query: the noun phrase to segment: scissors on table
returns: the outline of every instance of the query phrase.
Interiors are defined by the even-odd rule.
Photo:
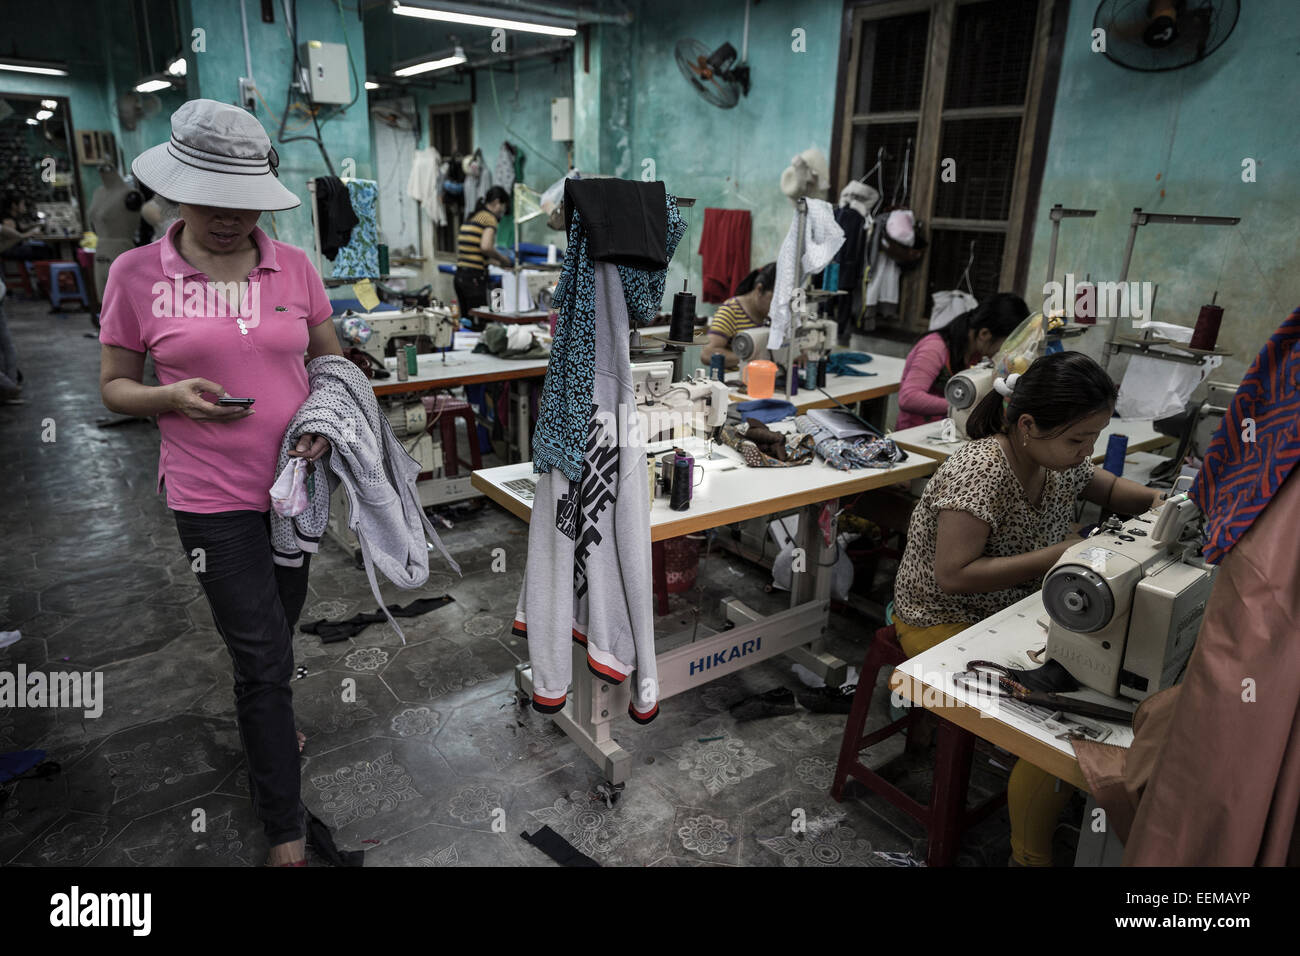
[[[1133,715],[1130,711],[1055,693],[1033,691],[1016,680],[1011,669],[1006,666],[983,660],[968,661],[965,671],[953,675],[954,684],[963,689],[976,693],[1010,698],[1025,704],[1047,708],[1052,710],[1126,724],[1132,724]]]

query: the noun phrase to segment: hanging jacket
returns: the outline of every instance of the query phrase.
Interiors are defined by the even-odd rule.
[[[386,416],[380,410],[370,382],[352,361],[337,355],[320,355],[307,364],[310,394],[291,421],[282,441],[276,473],[284,471],[289,451],[305,432],[320,435],[330,442],[329,453],[317,463],[309,510],[292,519],[270,512],[274,564],[300,568],[303,552],[315,553],[328,521],[331,489],[342,484],[349,507],[348,525],[359,541],[367,576],[379,607],[387,609],[377,586],[375,567],[401,589],[422,587],[429,573],[425,533],[457,574],[460,566],[449,555],[422,509],[415,481],[421,469],[394,434]],[[388,615],[395,632],[406,642],[398,623]]]
[[[734,294],[736,287],[750,272],[751,245],[751,219],[749,210],[742,209],[736,210],[706,208],[699,250],[702,260],[702,298],[705,303],[722,303]]]
[[[618,685],[631,676],[629,715],[640,724],[650,722],[659,712],[652,603],[651,550],[646,457],[638,416],[625,411],[636,407],[628,356],[629,330],[627,306],[617,267],[599,262],[593,268],[594,344],[589,360],[594,369],[594,381],[586,419],[587,435],[579,479],[573,482],[559,469],[543,473],[536,484],[529,530],[528,559],[512,632],[527,639],[534,687],[532,706],[543,714],[562,710],[572,678],[572,644],[583,646],[588,669],[601,680]]]
[[[667,264],[686,228],[675,201],[661,182],[645,183],[611,179],[565,180],[565,212],[568,236],[563,271],[553,296],[553,307],[559,316],[532,441],[534,470],[542,474],[558,466],[572,482],[580,480],[588,430],[593,381],[594,328],[594,264],[599,261],[617,264],[628,321],[646,325],[656,317],[662,304]]]

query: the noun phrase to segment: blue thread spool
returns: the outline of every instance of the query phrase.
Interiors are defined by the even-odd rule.
[[[1127,448],[1128,436],[1120,434],[1112,434],[1109,438],[1103,469],[1117,476],[1122,476],[1124,467]]]
[[[723,381],[725,376],[725,358],[722,354],[714,353],[710,359],[710,378]]]

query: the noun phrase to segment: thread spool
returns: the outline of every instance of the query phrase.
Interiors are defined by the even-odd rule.
[[[696,299],[695,295],[686,291],[686,282],[684,281],[682,291],[674,294],[669,333],[667,341],[671,344],[684,345],[692,345],[694,334]]]
[[[678,511],[688,510],[692,496],[693,486],[694,458],[683,453],[677,451],[672,463],[672,469],[673,475],[670,496],[670,509]]]
[[[1189,346],[1190,348],[1209,351],[1214,349],[1216,344],[1224,311],[1214,303],[1217,299],[1217,291],[1212,303],[1201,307]]]
[[[710,378],[720,381],[725,381],[725,356],[715,353],[710,357]]]
[[[1076,286],[1073,316],[1075,323],[1083,325],[1096,325],[1096,304],[1095,287],[1089,282],[1085,281]]]
[[[1119,477],[1123,473],[1127,448],[1128,436],[1120,434],[1112,434],[1109,438],[1103,469]]]

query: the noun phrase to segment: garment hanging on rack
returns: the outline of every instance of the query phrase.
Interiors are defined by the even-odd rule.
[[[348,198],[358,221],[352,230],[350,240],[338,250],[338,254],[334,261],[333,276],[379,278],[378,237],[376,208],[378,195],[378,183],[373,180],[349,179],[346,184]]]
[[[463,162],[464,174],[464,191],[465,207],[467,211],[473,211],[477,205],[478,199],[485,195],[493,184],[492,175],[483,156],[481,149],[475,149],[472,155]]]
[[[559,467],[571,481],[579,481],[587,439],[594,371],[594,262],[605,261],[617,264],[629,317],[644,326],[657,316],[663,299],[666,268],[686,228],[674,197],[667,194],[662,182],[644,183],[613,179],[565,180],[564,208],[569,230],[562,273],[552,301],[559,316],[532,443],[535,472],[543,473]]]
[[[734,293],[737,286],[749,274],[751,257],[751,221],[749,209],[734,210],[713,208],[706,208],[698,253],[702,256],[702,299],[708,303],[722,303]]]
[[[826,200],[805,199],[808,208],[804,230],[802,275],[820,272],[833,258],[845,241],[844,232],[836,222],[833,209]],[[778,254],[774,293],[769,313],[771,322],[769,337],[769,349],[782,348],[791,320],[790,301],[795,289],[798,230],[800,216],[797,210]]]
[[[867,241],[866,220],[856,207],[862,203],[851,202],[835,209],[834,214],[836,222],[844,233],[844,243],[836,254],[834,262],[838,265],[836,288],[847,293],[832,300],[831,315],[836,320],[840,336],[845,334],[854,311],[854,302],[860,290],[862,275],[865,265]]]
[[[584,284],[592,310],[591,340],[580,361],[593,376],[582,418],[584,442],[575,479],[559,468],[545,470],[536,483],[528,539],[528,559],[511,633],[526,637],[533,678],[533,707],[542,714],[563,710],[572,680],[573,643],[583,646],[588,670],[606,683],[621,684],[629,678],[629,714],[637,723],[648,723],[659,713],[650,552],[649,484],[645,449],[635,423],[619,412],[635,406],[628,355],[632,290],[624,287],[620,275],[637,271],[597,261]],[[550,386],[555,365],[554,353],[546,384]],[[656,183],[660,201],[664,198],[663,183]],[[575,212],[573,223],[577,227],[584,216]],[[565,327],[575,323],[570,312]]]
[[[443,159],[434,146],[413,153],[412,164],[406,187],[408,195],[420,203],[423,211],[435,225],[442,226],[447,222],[442,199],[441,184]]]
[[[316,211],[320,237],[321,253],[331,262],[335,261],[340,249],[350,241],[354,227],[360,222],[350,201],[348,187],[337,177],[316,177],[315,184]]]

